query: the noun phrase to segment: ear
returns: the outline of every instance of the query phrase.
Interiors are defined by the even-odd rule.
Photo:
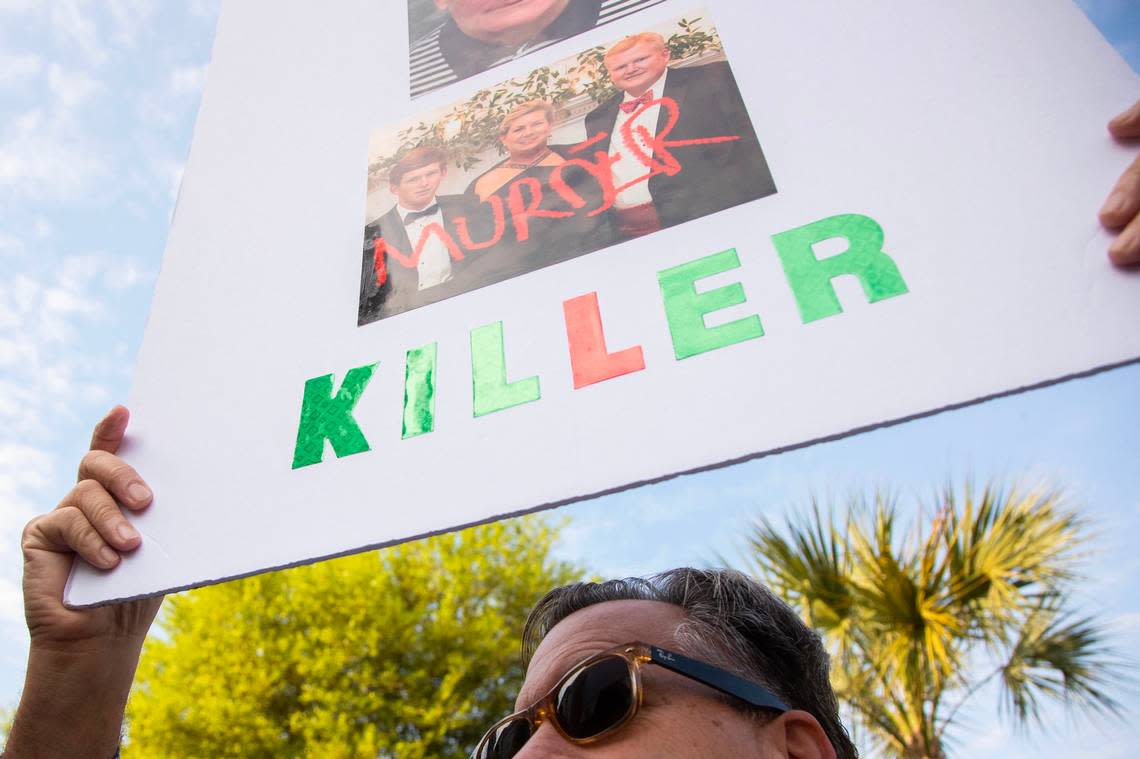
[[[801,710],[792,710],[783,714],[766,727],[775,731],[779,741],[783,744],[788,759],[836,759],[836,753],[821,725],[812,714]]]
[[[398,194],[398,185],[396,184],[392,184],[390,183],[389,187],[390,193],[394,196]]]
[[[448,8],[448,0],[434,0],[434,3],[438,10],[446,12]]]

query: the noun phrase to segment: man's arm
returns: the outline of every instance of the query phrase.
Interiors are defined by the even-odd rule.
[[[1121,230],[1109,249],[1109,256],[1114,263],[1121,266],[1131,266],[1140,265],[1140,157],[1138,157],[1120,178],[1110,194],[1100,212],[1101,223],[1108,229]],[[1132,107],[1112,120],[1108,126],[1110,132],[1117,140],[1134,143],[1140,136],[1140,101],[1137,101]]]
[[[136,512],[146,508],[153,498],[149,489],[136,471],[115,455],[124,436],[129,415],[124,407],[116,407],[95,427],[90,451],[80,463],[78,483],[53,511],[31,520],[21,536],[24,561],[23,592],[31,643],[25,684],[4,755],[8,759],[29,759],[41,757],[93,757],[111,759],[118,745],[123,714],[142,644],[161,603],[161,597],[88,609],[69,609],[62,604],[64,586],[76,554],[98,568],[111,569],[119,563],[121,554],[137,549],[142,539],[123,514],[119,505]]]

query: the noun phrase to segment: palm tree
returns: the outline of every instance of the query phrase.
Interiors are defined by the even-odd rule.
[[[967,484],[958,495],[947,485],[932,508],[920,504],[910,526],[900,526],[900,510],[895,500],[877,493],[870,502],[855,499],[841,518],[814,501],[809,514],[789,517],[781,529],[763,517],[754,527],[747,543],[758,575],[820,632],[833,655],[833,683],[841,701],[853,712],[855,723],[881,755],[901,759],[945,759],[959,708],[993,680],[1000,684],[1002,712],[1020,727],[1038,722],[1042,702],[1054,700],[1100,712],[1117,712],[1117,704],[1109,693],[1120,680],[1121,665],[1105,644],[1105,629],[1093,618],[1074,614],[1069,594],[1078,577],[1075,573],[1088,528],[1057,492],[1005,490],[992,484],[979,493]]]

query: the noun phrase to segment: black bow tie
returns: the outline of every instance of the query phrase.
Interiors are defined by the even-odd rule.
[[[424,217],[433,216],[439,212],[440,208],[438,202],[420,210],[410,212],[403,218],[403,223],[407,225],[420,218]]]

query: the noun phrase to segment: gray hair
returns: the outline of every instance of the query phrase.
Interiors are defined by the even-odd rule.
[[[648,600],[669,603],[684,610],[686,618],[675,633],[682,652],[767,687],[792,708],[808,712],[818,720],[840,759],[857,759],[858,753],[839,718],[837,701],[829,679],[829,658],[818,634],[811,630],[790,607],[762,585],[737,571],[678,568],[646,578],[627,578],[597,583],[581,581],[549,591],[531,611],[523,630],[523,661],[528,664],[540,642],[554,626],[574,612],[599,603],[620,600]],[[735,707],[749,712],[754,709],[740,700],[729,699]]]

